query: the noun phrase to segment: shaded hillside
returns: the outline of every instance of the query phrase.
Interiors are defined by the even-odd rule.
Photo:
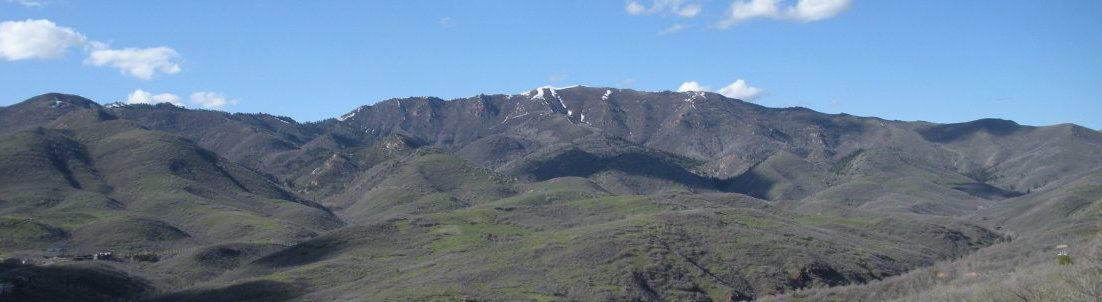
[[[133,300],[155,296],[156,290],[153,285],[143,280],[132,277],[118,268],[105,263],[42,266],[5,263],[0,265],[0,283],[12,285],[11,293],[3,296],[6,301],[112,301]]]
[[[327,209],[316,203],[299,198],[262,174],[220,158],[215,154],[171,134],[147,130],[123,120],[93,121],[66,129],[37,128],[16,133],[0,138],[0,184],[3,200],[0,204],[0,217],[13,222],[5,225],[4,238],[38,230],[49,230],[58,236],[40,237],[33,246],[16,238],[10,247],[39,248],[59,246],[86,252],[109,248],[140,249],[157,249],[229,240],[261,240],[294,241],[310,237],[317,232],[342,226],[342,222]]]
[[[1009,199],[974,213],[971,219],[1003,232],[1006,240],[959,259],[941,261],[934,265],[879,281],[833,288],[825,288],[769,297],[764,301],[851,300],[887,300],[910,301],[952,300],[973,301],[980,300],[1093,301],[1102,298],[1102,283],[1097,282],[1102,276],[1102,235],[1102,191],[1098,186],[1102,174],[1097,169],[1065,186]],[[1067,245],[1073,264],[1064,266],[1056,265],[1057,245]]]
[[[321,136],[323,131],[314,126],[300,124],[287,117],[279,117],[263,114],[230,114],[222,112],[201,110],[188,110],[167,104],[149,105],[117,105],[107,110],[121,119],[133,121],[148,129],[169,132],[185,138],[232,161],[275,173],[286,173],[286,169],[292,169],[282,164],[287,160],[285,153],[296,154],[315,145],[319,148],[332,149],[342,146],[340,141]]]

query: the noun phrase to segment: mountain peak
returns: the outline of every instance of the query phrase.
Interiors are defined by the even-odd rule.
[[[30,98],[18,104],[11,106],[14,107],[20,106],[25,104],[29,106],[46,106],[50,108],[75,107],[80,108],[96,108],[101,107],[98,103],[83,97],[75,95],[52,92]]]
[[[8,107],[3,107],[4,111],[0,111],[0,135],[31,127],[44,125],[72,111],[101,108],[100,105],[88,99],[74,95],[58,93],[46,93],[26,100]]]

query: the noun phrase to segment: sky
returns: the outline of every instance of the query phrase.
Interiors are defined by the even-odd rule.
[[[651,91],[707,90],[771,107],[800,106],[823,112],[947,123],[999,117],[1030,125],[1073,123],[1102,130],[1102,1],[820,0],[572,0],[538,1],[489,0],[471,1],[154,1],[0,0],[0,106],[7,106],[49,91],[77,94],[99,102],[170,102],[186,107],[251,113],[263,112],[308,122],[337,117],[357,107],[396,97],[435,96],[450,100],[481,94],[517,94],[543,85],[615,87]]]

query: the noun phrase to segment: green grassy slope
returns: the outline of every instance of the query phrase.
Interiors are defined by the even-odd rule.
[[[950,227],[901,219],[884,219],[869,215],[845,218],[794,216],[754,198],[736,194],[588,197],[584,194],[605,194],[581,178],[535,184],[528,194],[453,211],[412,216],[372,225],[344,228],[264,257],[228,274],[199,292],[258,282],[290,283],[304,286],[302,299],[365,299],[429,300],[464,297],[508,300],[661,298],[675,300],[706,298],[721,300],[732,293],[757,295],[804,287],[842,284],[882,278],[948,257],[963,254],[990,243],[998,236],[979,228],[961,225]]]

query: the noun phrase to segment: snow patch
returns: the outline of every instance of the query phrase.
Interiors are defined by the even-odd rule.
[[[345,114],[338,118],[339,119],[337,120],[342,122],[346,120],[355,116],[355,115],[363,110],[365,106],[361,106],[355,110],[346,114]]]
[[[572,110],[567,110],[568,116],[572,116],[572,112],[573,114]]]
[[[698,99],[706,99],[706,95],[705,92],[701,91],[688,91],[683,93],[689,94],[689,98],[688,98],[683,101],[688,102],[692,102]]]
[[[543,86],[536,88],[537,90],[542,89],[561,90],[569,89],[573,88],[580,87],[580,85],[574,85],[562,87],[557,87],[546,85],[544,86]]]
[[[580,120],[581,122],[585,122],[585,116],[584,114],[580,114]]]
[[[108,108],[120,108],[125,106],[123,103],[119,102],[115,102],[107,104],[103,107]]]
[[[530,98],[534,100],[537,99],[547,101],[545,94],[547,90],[551,97],[557,99],[563,109],[568,111],[568,115],[570,115],[570,112],[561,97],[557,94],[557,90],[570,88],[578,86],[574,85],[576,86],[571,86],[562,88],[558,88],[550,86],[543,86],[535,89],[536,95]]]
[[[611,96],[612,92],[611,90],[606,90],[606,91],[602,97],[602,100],[606,100]]]
[[[543,88],[541,87],[542,88],[538,88],[534,91],[536,91],[536,95],[530,98],[535,99],[545,100],[544,95]]]
[[[524,113],[516,116],[512,116],[508,115],[506,117],[501,123],[503,124],[507,122],[510,118],[518,118],[523,117],[528,115],[530,113]]]
[[[689,94],[689,98],[685,99],[684,102],[690,103],[691,108],[693,109],[697,109],[695,106],[695,101],[698,99],[705,100],[706,96],[705,92],[701,91],[688,91],[683,93]]]
[[[533,99],[544,99],[544,90],[550,91],[551,97],[557,97],[557,90],[571,89],[572,88],[580,87],[580,85],[574,85],[570,86],[562,87],[546,86],[542,86],[534,89],[536,95],[531,97]],[[532,92],[525,92],[520,95],[530,96]]]

